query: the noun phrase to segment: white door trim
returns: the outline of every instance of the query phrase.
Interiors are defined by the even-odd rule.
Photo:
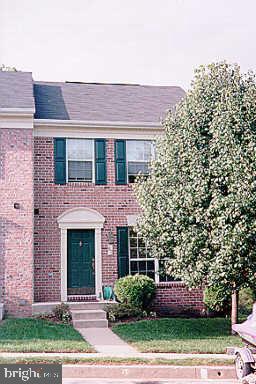
[[[101,243],[101,230],[103,226],[105,219],[100,213],[94,210],[89,208],[80,207],[66,211],[58,217],[57,221],[61,232],[61,301],[66,302],[67,300],[67,229],[95,229],[95,292],[97,297],[102,296],[102,266]]]

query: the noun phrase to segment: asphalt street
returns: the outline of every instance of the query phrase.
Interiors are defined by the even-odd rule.
[[[234,380],[192,380],[188,379],[184,380],[184,379],[179,380],[175,379],[176,380],[162,381],[148,381],[142,380],[144,381],[136,380],[118,380],[110,379],[112,380],[104,379],[73,379],[69,378],[71,379],[63,379],[63,384],[238,384],[238,381]]]

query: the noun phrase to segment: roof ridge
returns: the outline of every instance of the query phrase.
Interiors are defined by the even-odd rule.
[[[61,82],[55,81],[39,81],[35,80],[32,82],[36,85],[45,84],[43,85],[58,84],[63,85],[67,84],[72,85],[85,85],[106,86],[119,86],[130,87],[128,86],[135,87],[140,87],[159,88],[178,88],[183,90],[182,86],[176,85],[152,85],[148,84],[128,83],[110,83],[92,82],[72,81],[65,81]]]

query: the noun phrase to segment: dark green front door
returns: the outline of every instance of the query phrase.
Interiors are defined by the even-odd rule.
[[[68,230],[68,295],[78,295],[95,294],[95,251],[94,230],[74,230]]]

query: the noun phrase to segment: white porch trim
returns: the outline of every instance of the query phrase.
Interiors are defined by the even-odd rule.
[[[80,207],[68,210],[59,216],[57,220],[61,231],[61,301],[66,302],[67,300],[67,229],[95,229],[95,292],[97,297],[100,297],[102,293],[102,266],[101,243],[101,230],[103,226],[105,219],[100,213],[90,208]]]

